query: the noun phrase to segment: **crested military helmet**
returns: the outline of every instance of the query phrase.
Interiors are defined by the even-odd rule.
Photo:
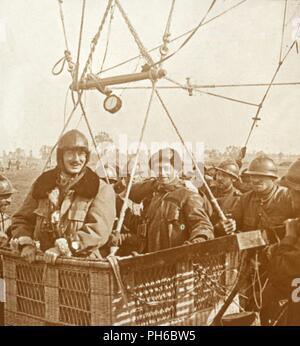
[[[280,183],[282,185],[292,189],[300,191],[300,159],[298,159],[290,165],[285,176],[281,178]]]
[[[273,160],[269,157],[265,155],[263,155],[257,157],[251,161],[246,172],[244,174],[250,175],[254,175],[270,177],[276,179],[278,178],[278,171],[276,165]]]
[[[89,151],[88,141],[84,134],[79,131],[75,129],[74,129],[67,132],[59,139],[57,147],[57,160],[59,163],[62,158],[62,155],[65,150],[76,149],[80,149],[85,151],[87,155],[87,160],[88,162],[90,152]]]
[[[225,159],[227,160],[223,160],[217,167],[214,168],[218,171],[225,173],[234,178],[237,179],[239,178],[239,167],[236,161],[232,159]]]
[[[154,166],[157,162],[162,163],[170,163],[177,171],[181,171],[182,169],[182,163],[183,165],[181,158],[179,154],[175,149],[171,148],[163,148],[165,149],[161,149],[157,152],[152,155],[148,163],[150,168]]]
[[[0,197],[5,195],[9,195],[13,194],[16,190],[13,188],[12,184],[9,179],[2,175],[0,175]]]

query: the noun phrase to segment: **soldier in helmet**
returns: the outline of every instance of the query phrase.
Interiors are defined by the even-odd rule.
[[[5,246],[9,237],[8,232],[10,228],[11,223],[11,219],[10,218],[6,213],[7,208],[11,203],[11,199],[12,195],[15,191],[9,179],[2,175],[0,175],[0,247]]]
[[[216,167],[215,186],[212,190],[213,194],[217,199],[221,207],[225,213],[230,213],[236,204],[242,194],[239,190],[234,187],[234,183],[239,179],[239,167],[235,160],[228,159],[223,161]]]
[[[271,230],[275,240],[282,237],[284,233],[284,227],[283,222],[287,219],[293,217],[292,201],[286,187],[278,186],[275,181],[278,179],[277,168],[273,160],[267,156],[263,155],[256,158],[251,161],[245,174],[249,176],[252,188],[252,190],[244,194],[240,199],[233,211],[233,216],[236,221],[238,231],[245,231],[259,229]]]
[[[50,263],[54,263],[57,257],[61,255],[70,255],[94,258],[101,258],[101,251],[107,242],[110,235],[115,217],[115,196],[112,186],[108,185],[102,180],[87,165],[90,154],[86,137],[80,131],[72,130],[63,135],[58,142],[57,153],[57,166],[53,169],[45,172],[37,178],[23,204],[13,217],[12,224],[12,232],[13,238],[11,242],[13,248],[20,251],[21,256],[30,262],[35,260],[37,240],[40,245],[40,249],[45,252],[45,260]]]
[[[205,206],[205,202],[203,197],[185,187],[184,183],[179,178],[179,173],[182,168],[182,161],[177,151],[169,148],[165,148],[155,153],[149,161],[149,166],[155,177],[133,185],[130,195],[130,199],[134,202],[139,203],[143,202],[144,209],[142,217],[138,227],[137,234],[139,245],[138,251],[143,253],[156,251],[184,244],[184,243],[205,241],[213,238],[213,228]]]
[[[266,295],[271,290],[272,286],[278,290],[284,298],[288,298],[288,308],[286,325],[300,326],[300,298],[299,289],[297,290],[300,284],[300,200],[300,160],[298,159],[290,166],[285,176],[281,179],[280,183],[289,189],[291,196],[296,218],[287,220],[285,223],[285,236],[279,243],[270,248],[270,261],[268,266],[270,282]]]
[[[245,174],[249,176],[252,187],[252,190],[242,195],[238,203],[232,212],[232,216],[236,220],[237,231],[263,230],[267,231],[270,242],[275,242],[280,240],[284,236],[285,228],[284,223],[287,219],[292,218],[294,214],[291,197],[286,187],[280,186],[276,183],[278,177],[277,172],[277,168],[273,160],[267,156],[263,155],[256,158],[251,161]],[[261,308],[261,318],[262,324],[268,324],[271,319],[275,316],[278,305],[277,292],[273,292],[271,299],[271,293],[262,303],[262,307],[255,307],[251,297],[249,301],[250,307],[257,309]],[[267,258],[262,253],[257,255],[252,269],[259,272],[262,285],[263,288],[268,281],[267,262]]]

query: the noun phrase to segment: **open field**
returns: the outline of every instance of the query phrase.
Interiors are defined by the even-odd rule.
[[[31,185],[41,172],[43,167],[39,168],[32,169],[25,167],[19,170],[13,170],[4,172],[3,174],[10,179],[14,187],[17,191],[13,196],[12,200],[12,204],[9,209],[8,212],[10,215],[15,212],[22,203],[26,195],[29,190]]]
[[[7,213],[11,214],[15,212],[21,204],[30,188],[31,185],[41,172],[42,172],[43,166],[41,163],[41,166],[37,168],[32,169],[25,167],[18,170],[7,171],[3,173],[6,176],[13,182],[14,187],[17,191],[13,197],[12,204],[9,209]],[[279,175],[281,176],[285,174],[287,167],[279,167]]]

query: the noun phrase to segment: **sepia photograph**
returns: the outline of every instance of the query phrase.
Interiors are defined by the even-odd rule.
[[[300,0],[0,0],[0,320],[1,332],[8,326],[106,326],[101,341],[124,341],[132,343],[143,341],[199,341],[196,327],[257,326],[265,327],[300,326],[300,51]],[[133,326],[133,332],[123,332],[122,326]],[[156,327],[164,328],[164,334],[157,334]]]

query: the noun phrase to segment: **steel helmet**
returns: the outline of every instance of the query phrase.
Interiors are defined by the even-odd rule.
[[[218,171],[225,173],[234,178],[237,179],[239,178],[239,167],[236,161],[232,159],[225,159],[227,160],[223,160],[217,167],[214,168]]]
[[[282,185],[292,189],[300,191],[300,159],[298,159],[290,165],[287,172],[285,176],[281,178],[280,183]]]
[[[74,149],[81,149],[85,151],[87,155],[87,160],[88,162],[90,152],[89,150],[88,141],[84,134],[83,134],[79,131],[75,129],[74,129],[67,132],[59,139],[57,147],[57,160],[59,163],[62,159],[62,155],[65,150]]]
[[[264,156],[259,156],[252,160],[249,165],[247,171],[243,174],[252,175],[256,175],[270,177],[276,179],[278,178],[278,173],[277,168],[274,162],[270,157],[263,155]]]
[[[0,175],[0,196],[6,195],[10,195],[14,193],[16,191],[13,187],[9,179],[2,175]]]

